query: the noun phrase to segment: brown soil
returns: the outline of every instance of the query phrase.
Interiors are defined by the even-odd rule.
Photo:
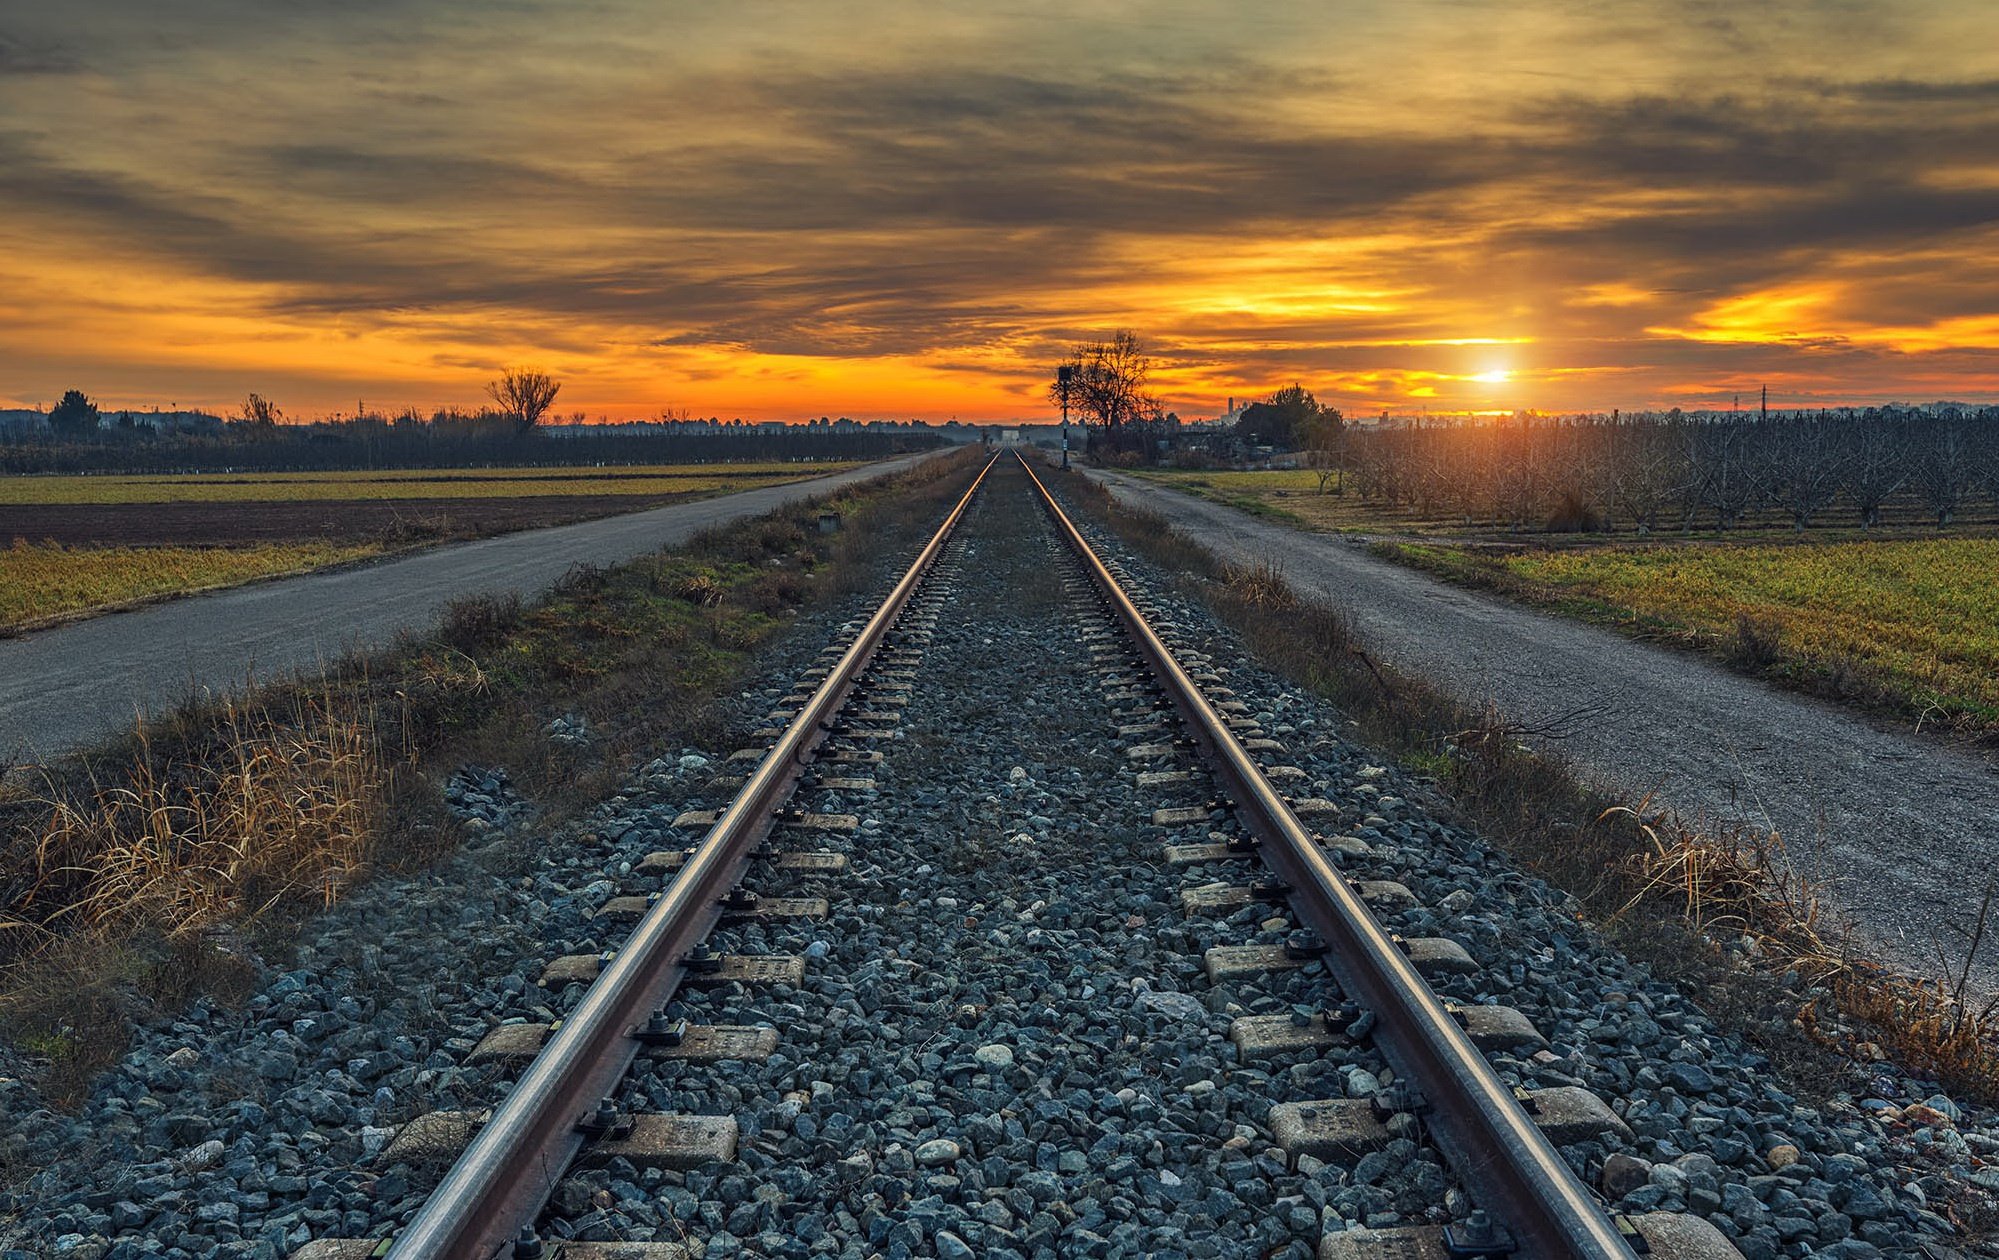
[[[54,542],[69,545],[229,545],[310,538],[347,542],[376,541],[407,543],[483,536],[643,510],[680,500],[684,495],[624,496],[579,495],[523,498],[216,503],[48,505],[0,505],[0,544]]]

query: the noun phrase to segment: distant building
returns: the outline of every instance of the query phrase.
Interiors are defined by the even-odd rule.
[[[223,432],[224,422],[220,417],[197,411],[143,411],[106,409],[100,412],[99,425],[100,430],[136,429],[145,430],[159,436],[180,435],[214,436]]]

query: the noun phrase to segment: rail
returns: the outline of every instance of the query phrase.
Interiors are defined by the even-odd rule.
[[[1302,921],[1331,946],[1326,962],[1345,994],[1375,1013],[1375,1043],[1401,1079],[1414,1083],[1425,1105],[1425,1120],[1479,1204],[1511,1229],[1521,1255],[1572,1260],[1634,1260],[1636,1253],[1404,955],[1270,783],[1215,709],[1179,664],[1025,459],[1020,459],[1062,536],[1080,558],[1185,722],[1273,870],[1289,888],[1288,899]]]
[[[940,552],[996,461],[990,458],[922,551],[734,797],[671,882],[484,1125],[386,1253],[390,1260],[482,1260],[513,1257],[515,1241],[534,1221],[586,1141],[581,1125],[624,1076],[642,1046],[633,1034],[672,998],[686,972],[682,960],[721,917],[723,895],[737,883],[850,692]]]

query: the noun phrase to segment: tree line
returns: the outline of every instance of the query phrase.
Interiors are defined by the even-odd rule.
[[[686,414],[669,412],[663,430],[595,432],[571,437],[553,437],[542,427],[561,386],[544,372],[512,368],[486,390],[499,406],[469,413],[446,407],[426,416],[411,407],[394,414],[371,414],[305,423],[287,423],[279,406],[252,392],[234,415],[207,431],[153,432],[130,412],[107,416],[80,391],[70,390],[49,413],[46,433],[14,433],[0,440],[0,473],[336,470],[340,469],[731,462],[758,460],[874,459],[934,447],[945,439],[922,425],[838,431],[827,425],[794,425],[775,433],[741,421],[692,423]]]
[[[1753,516],[1772,514],[1801,530],[1839,518],[1872,530],[1891,512],[1947,526],[1982,498],[1999,504],[1999,409],[1943,405],[1742,414],[1672,412],[1409,422],[1343,430],[1339,440],[1337,480],[1364,498],[1429,514],[1450,514],[1523,528],[1584,529],[1734,528]]]

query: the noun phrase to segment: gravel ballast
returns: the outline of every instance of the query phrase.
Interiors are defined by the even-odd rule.
[[[702,1024],[773,1026],[778,1049],[761,1062],[643,1061],[621,1100],[628,1109],[735,1116],[743,1138],[736,1163],[678,1172],[613,1165],[570,1176],[552,1203],[551,1238],[683,1242],[710,1256],[1309,1256],[1325,1232],[1452,1219],[1469,1208],[1444,1162],[1404,1120],[1387,1148],[1351,1164],[1284,1159],[1268,1125],[1274,1103],[1370,1096],[1393,1077],[1365,1042],[1244,1062],[1229,1034],[1237,1017],[1321,1012],[1339,997],[1320,965],[1210,983],[1202,959],[1212,946],[1285,943],[1296,925],[1281,904],[1190,914],[1180,894],[1204,883],[1249,884],[1261,871],[1238,859],[1174,867],[1164,849],[1239,834],[1225,810],[1193,825],[1156,825],[1153,811],[1208,803],[1210,780],[1141,786],[1139,776],[1177,764],[1130,755],[1162,738],[1091,655],[1111,638],[1018,472],[1002,462],[904,626],[920,650],[892,734],[854,745],[883,752],[873,790],[809,789],[797,805],[859,818],[853,832],[785,828],[782,847],[844,852],[836,876],[760,868],[749,885],[766,896],[826,896],[828,917],[724,926],[711,941],[721,952],[803,956],[803,984],[685,988],[669,1013]],[[76,1118],[47,1113],[22,1081],[0,1078],[6,1141],[34,1175],[0,1196],[0,1238],[35,1255],[279,1257],[312,1238],[378,1236],[413,1213],[437,1170],[387,1159],[394,1127],[423,1112],[491,1106],[515,1070],[465,1062],[495,1023],[557,1019],[582,991],[537,984],[548,960],[613,947],[620,933],[590,915],[612,898],[661,886],[637,868],[648,853],[695,842],[675,817],[726,802],[727,750],[685,750],[655,761],[569,833],[524,844],[533,815],[497,771],[468,768],[453,785],[453,806],[485,824],[476,848],[428,879],[369,885],[330,913],[296,963],[235,1013],[203,1006],[146,1033]],[[1143,563],[1123,555],[1124,570],[1283,752],[1264,759],[1300,771],[1282,790],[1331,805],[1314,827],[1352,840],[1349,874],[1407,886],[1417,903],[1382,915],[1395,932],[1456,941],[1480,968],[1433,981],[1453,1001],[1518,1007],[1549,1042],[1492,1057],[1504,1077],[1527,1087],[1583,1086],[1609,1101],[1632,1134],[1564,1147],[1572,1166],[1626,1211],[1692,1211],[1720,1227],[1747,1256],[1933,1256],[1991,1171],[1990,1116],[1971,1116],[1921,1082],[1884,1074],[1879,1107],[1803,1108],[1686,1000],[1601,946],[1563,898],[1433,811],[1427,789],[1347,741],[1341,714],[1241,662],[1239,646]],[[743,702],[745,719],[776,707],[795,673],[781,668]],[[1924,1099],[1942,1122],[1912,1127],[1902,1111]]]

